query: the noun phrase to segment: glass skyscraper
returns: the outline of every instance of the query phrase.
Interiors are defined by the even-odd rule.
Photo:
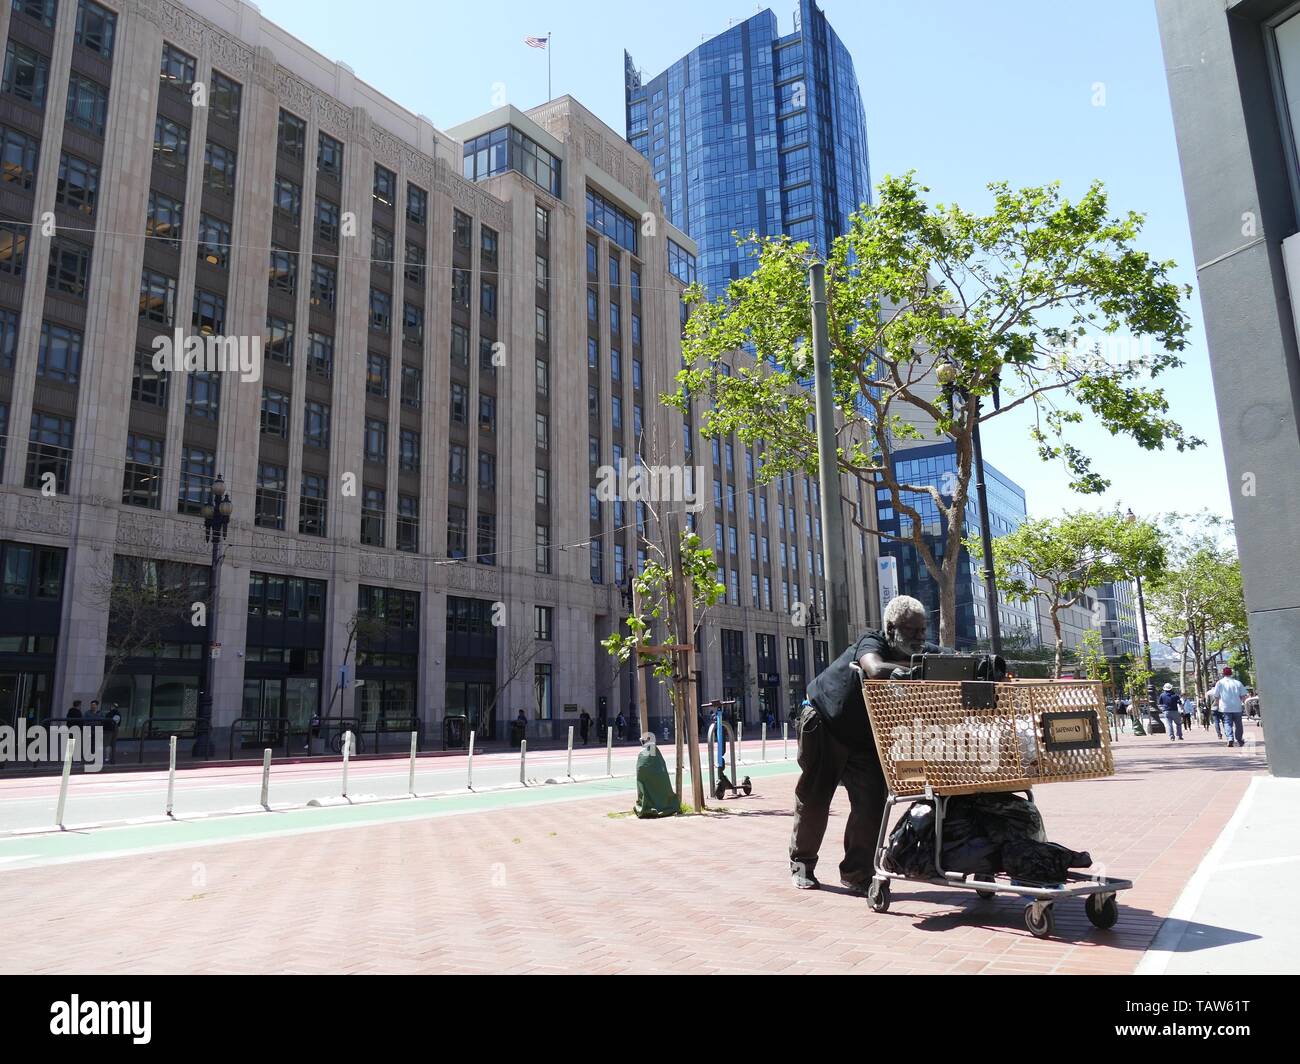
[[[989,607],[982,578],[982,560],[970,557],[963,547],[956,588],[956,648],[964,650],[989,637]],[[930,638],[938,640],[939,590],[911,542],[882,537],[880,556],[897,558],[899,592],[919,599],[930,612]],[[906,447],[894,455],[895,474],[902,483],[937,485],[946,498],[951,498],[944,488],[956,471],[956,455],[950,440],[929,445]],[[994,537],[1014,531],[1025,519],[1027,514],[1025,490],[986,461],[984,466],[991,530]],[[921,515],[926,542],[937,559],[941,559],[947,525],[930,495],[904,493],[904,499]],[[999,619],[1004,637],[1023,630],[1037,639],[1038,623],[1034,604],[1002,600],[999,604]],[[892,508],[889,491],[877,488],[877,514],[879,531],[896,536],[910,536],[907,519]],[[977,534],[980,526],[973,482],[964,520],[967,534]]]
[[[813,0],[799,0],[793,33],[779,36],[777,18],[769,8],[700,45],[660,74],[644,80],[625,52],[627,140],[650,160],[669,219],[699,243],[698,276],[713,297],[722,293],[729,281],[751,272],[755,260],[737,246],[734,234],[785,235],[810,242],[823,251],[847,226],[848,216],[871,197],[865,114],[851,56]]]

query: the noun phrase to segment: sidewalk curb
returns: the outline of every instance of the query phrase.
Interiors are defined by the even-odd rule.
[[[1155,937],[1134,970],[1134,975],[1163,975],[1190,925],[1203,896],[1248,814],[1264,776],[1255,776],[1252,780],[1232,816],[1200,863],[1159,928]]]

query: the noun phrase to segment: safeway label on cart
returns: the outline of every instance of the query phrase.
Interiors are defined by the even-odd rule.
[[[1041,717],[1045,750],[1052,752],[1060,752],[1072,750],[1100,748],[1101,742],[1097,713],[1093,710],[1044,712]]]

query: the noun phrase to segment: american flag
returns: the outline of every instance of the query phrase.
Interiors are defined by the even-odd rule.
[[[532,36],[527,36],[523,39],[528,47],[543,49],[547,46],[549,38],[545,38]]]

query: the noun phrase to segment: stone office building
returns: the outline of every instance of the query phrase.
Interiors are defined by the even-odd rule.
[[[219,476],[233,503],[214,626],[213,694],[218,735],[237,718],[418,718],[436,736],[446,716],[465,716],[483,737],[504,737],[502,723],[524,708],[540,737],[606,698],[610,717],[630,704],[634,682],[597,645],[627,615],[622,593],[653,524],[634,504],[596,500],[599,467],[635,458],[701,466],[704,502],[695,527],[716,541],[728,598],[701,630],[701,691],[780,711],[828,652],[792,615],[822,578],[816,484],[755,485],[755,450],[698,439],[698,412],[687,419],[658,403],[680,366],[681,293],[694,268],[695,244],[666,220],[644,157],[567,96],[525,114],[509,106],[448,133],[400,107],[236,0],[21,1],[0,11],[6,49],[0,127],[0,721],[51,714],[99,692],[122,705],[128,722],[195,715],[207,636],[188,613],[123,658],[109,632],[108,594],[141,582],[176,588],[178,598],[206,599],[211,555],[201,510]],[[229,372],[211,364],[155,367],[156,341],[176,334],[262,342],[260,374]],[[854,624],[867,623],[875,548],[857,531],[850,546]],[[667,711],[652,691],[652,717]]]

